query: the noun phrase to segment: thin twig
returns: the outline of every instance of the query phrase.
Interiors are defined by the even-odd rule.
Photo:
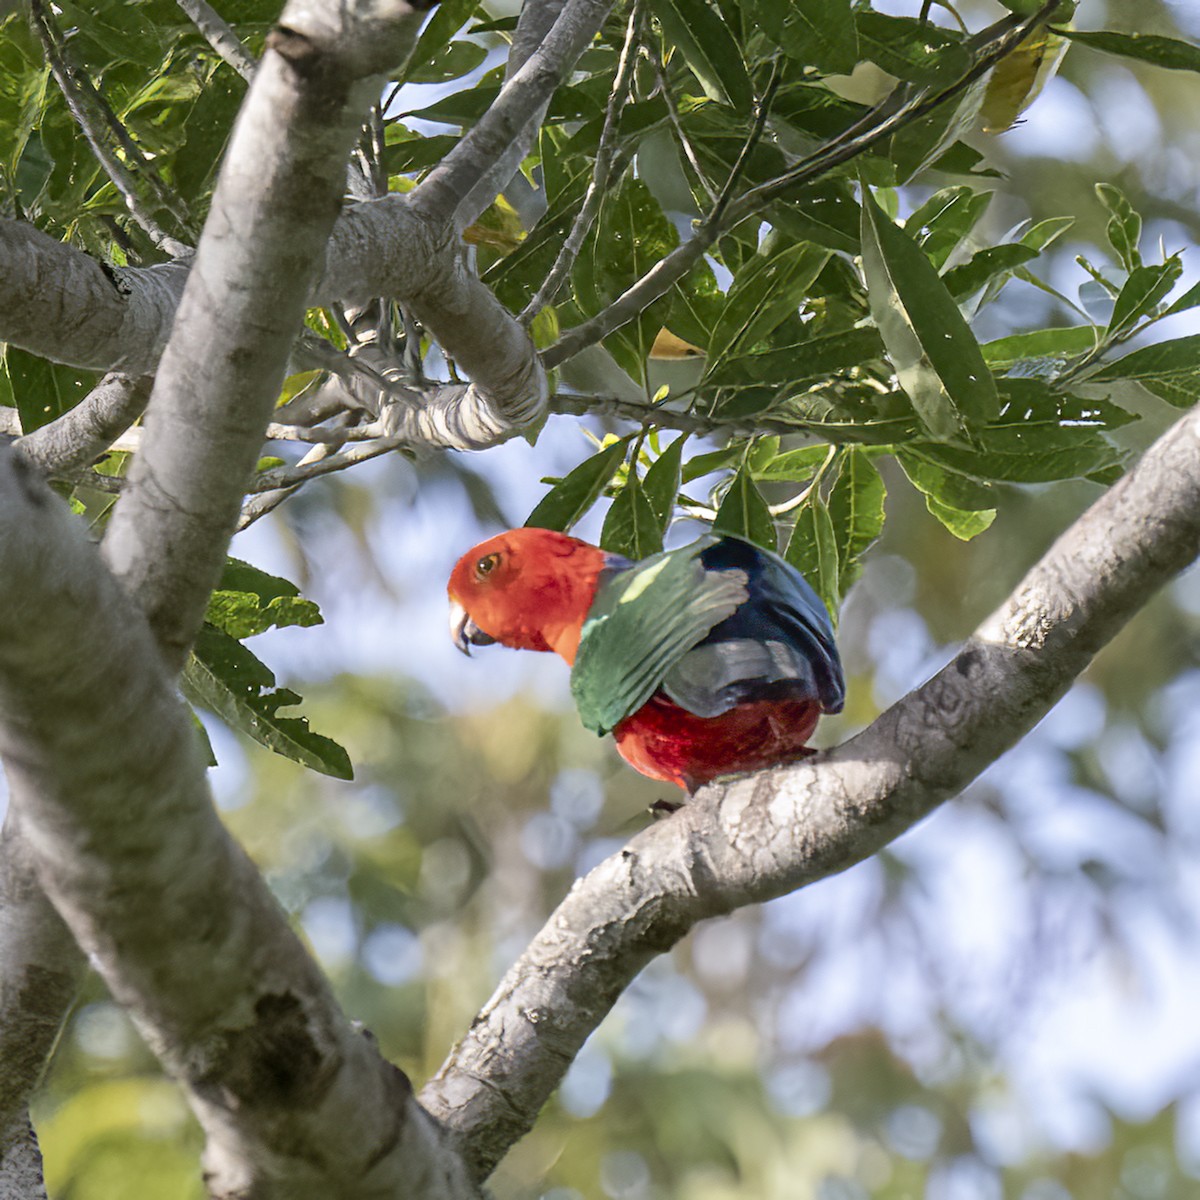
[[[397,435],[349,445],[336,453],[309,462],[303,461],[293,466],[277,468],[260,473],[251,483],[250,491],[256,494],[282,488],[293,488],[313,478],[339,471],[379,456],[405,447],[412,442],[408,435]]]
[[[717,193],[711,186],[699,161],[694,148],[684,129],[660,56],[654,56],[654,67],[659,88],[667,109],[668,119],[686,157],[710,202],[715,205]]]
[[[719,226],[731,200],[735,189],[755,148],[761,138],[781,78],[780,63],[777,57],[772,63],[771,74],[763,96],[756,105],[755,118],[753,125],[743,144],[731,171],[705,223]]]
[[[103,109],[95,104],[95,93],[85,91],[81,83],[82,76],[77,73],[65,57],[55,29],[46,12],[43,0],[30,0],[34,24],[52,72],[70,110],[102,168],[124,199],[128,210],[156,247],[175,258],[188,256],[192,249],[164,231],[147,209],[138,192],[134,177],[110,146],[102,131],[102,125],[107,122]]]
[[[626,35],[606,109],[592,176],[579,211],[550,271],[534,296],[525,307],[517,319],[527,327],[545,305],[552,302],[575,262],[586,236],[594,221],[602,199],[615,172],[618,156],[616,144],[620,112],[628,100],[640,39],[642,8],[640,0],[632,7],[627,26]]]
[[[216,11],[204,0],[177,0],[178,5],[188,17],[216,53],[246,81],[250,82],[257,68],[257,61],[244,46],[234,31]]]

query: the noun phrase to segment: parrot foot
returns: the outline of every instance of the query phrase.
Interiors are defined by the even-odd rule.
[[[648,811],[655,820],[665,819],[679,810],[682,806],[681,802],[660,799],[648,806]]]

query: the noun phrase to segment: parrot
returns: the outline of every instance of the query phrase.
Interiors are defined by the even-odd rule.
[[[498,534],[461,556],[448,582],[451,637],[462,652],[487,644],[558,653],[571,667],[571,690],[583,725],[599,735],[613,734],[619,754],[640,774],[692,791],[720,776],[743,773],[813,753],[806,745],[820,715],[843,709],[845,680],[827,609],[799,571],[777,555],[735,535],[708,534],[691,543],[635,562],[562,532],[526,526]]]

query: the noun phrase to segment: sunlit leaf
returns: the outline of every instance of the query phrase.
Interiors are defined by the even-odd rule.
[[[612,443],[578,465],[543,497],[526,520],[526,526],[568,531],[598,500],[624,460],[628,443],[627,438]]]
[[[878,470],[866,452],[858,447],[848,447],[842,454],[838,476],[829,494],[828,508],[838,547],[839,579],[839,596],[844,596],[862,572],[861,559],[880,536],[884,525],[886,489]]]
[[[275,674],[239,641],[211,625],[204,624],[196,640],[193,652],[180,681],[185,698],[192,704],[214,713],[231,726],[278,754],[317,771],[341,779],[353,779],[353,769],[346,751],[333,740],[311,731],[305,716],[281,716],[279,710],[293,707],[301,702],[301,696],[286,688],[275,689]]]
[[[995,416],[999,405],[995,385],[974,338],[936,270],[910,237],[889,219],[868,194],[863,205],[863,264],[869,290],[871,310],[900,382],[926,427],[941,441],[969,435],[972,429]]]
[[[1191,335],[1145,347],[1107,365],[1087,379],[1087,383],[1115,382],[1121,380],[1131,380],[1140,384],[1155,395],[1176,407],[1191,407],[1200,397],[1200,335]]]
[[[775,526],[766,501],[758,490],[748,469],[741,469],[735,475],[719,507],[713,525],[713,532],[735,534],[773,551],[777,550]]]

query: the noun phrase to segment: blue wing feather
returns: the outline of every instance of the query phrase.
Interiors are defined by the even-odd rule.
[[[840,712],[844,702],[844,676],[828,613],[817,595],[797,570],[778,556],[741,539],[727,535],[701,552],[701,564],[709,571],[737,570],[746,573],[749,598],[730,616],[713,628],[693,650],[684,655],[663,681],[664,691],[683,707],[702,716],[715,716],[738,704],[758,700],[791,698],[817,700],[825,712]]]

